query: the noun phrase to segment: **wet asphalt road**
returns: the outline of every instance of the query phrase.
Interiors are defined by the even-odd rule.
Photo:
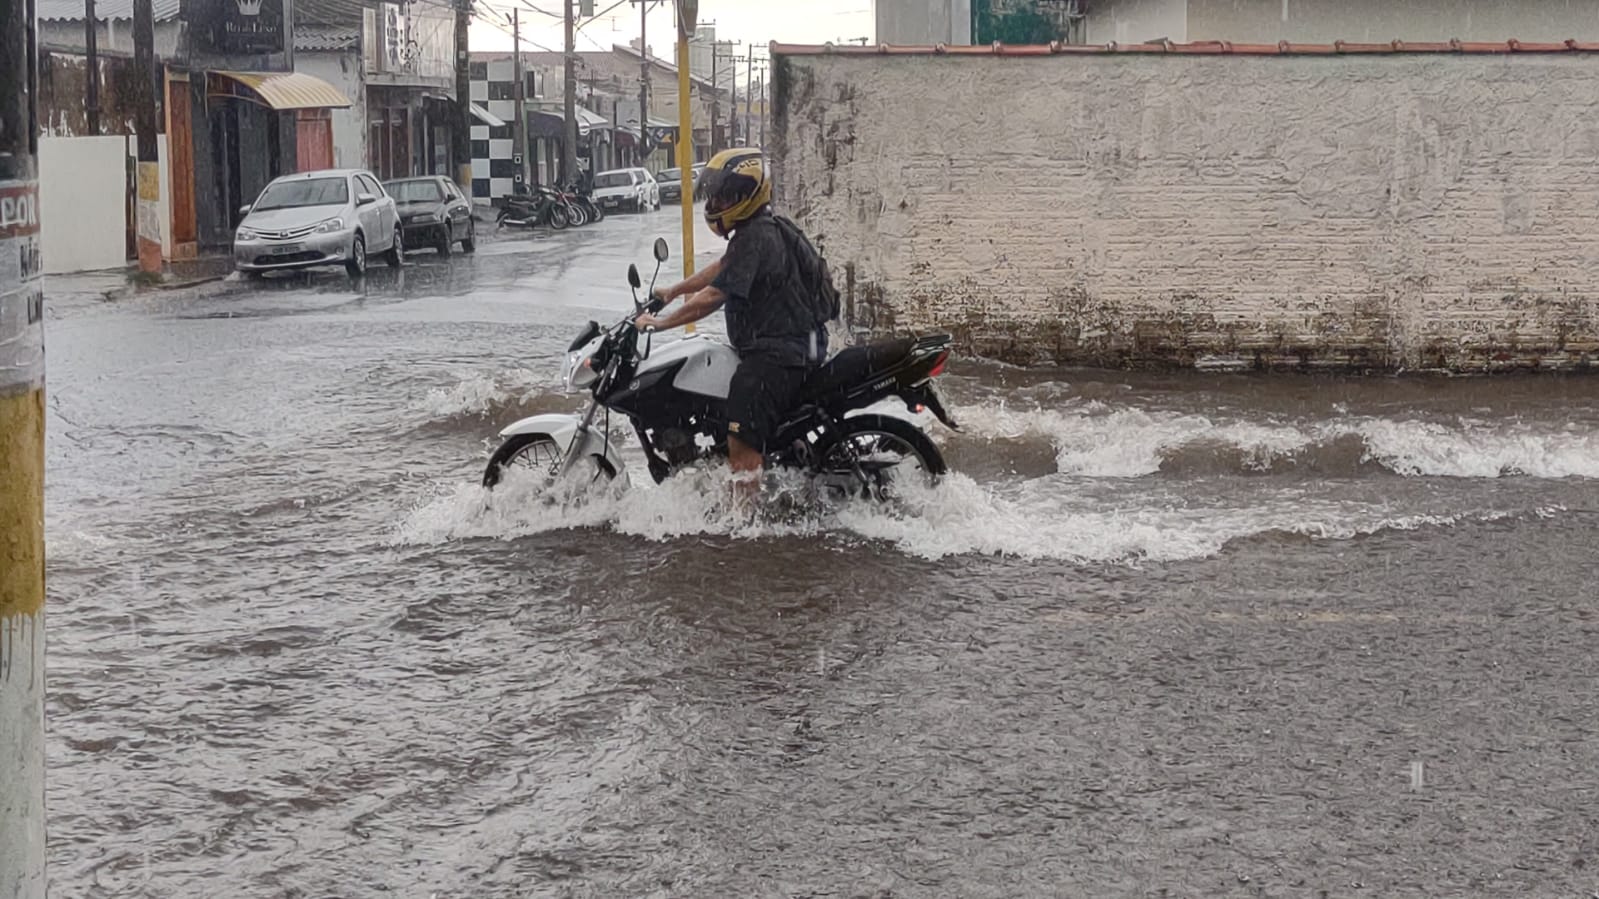
[[[578,408],[554,386],[561,351],[584,319],[615,320],[627,307],[624,268],[677,229],[674,207],[544,239],[511,236],[445,262],[425,253],[354,288],[337,272],[105,302],[57,295],[49,318],[50,802],[52,896],[439,897],[1591,896],[1599,889],[1599,764],[1594,537],[1599,536],[1599,381],[1563,379],[1357,380],[1027,371],[964,359],[945,380],[967,433],[938,433],[958,475],[904,511],[860,507],[746,523],[728,514],[703,481],[641,486],[570,511],[484,502],[474,483],[499,427],[529,413]]]

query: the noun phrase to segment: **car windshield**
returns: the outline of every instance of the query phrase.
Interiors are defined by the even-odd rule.
[[[420,180],[418,181],[401,181],[385,183],[385,188],[397,203],[418,202],[437,202],[443,198],[443,193],[438,183],[431,180]]]
[[[253,211],[264,211],[276,209],[334,205],[342,205],[348,202],[349,197],[347,180],[341,176],[277,182],[268,186],[253,207]]]
[[[626,172],[613,172],[609,173],[602,173],[595,178],[594,186],[598,188],[619,187],[629,186],[633,183],[631,174]]]
[[[669,169],[661,171],[657,175],[657,180],[675,182],[681,180],[681,173],[679,169]]]

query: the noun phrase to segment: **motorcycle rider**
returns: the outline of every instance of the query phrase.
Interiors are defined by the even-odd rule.
[[[763,455],[787,411],[795,405],[806,378],[826,357],[826,329],[816,324],[814,306],[792,260],[791,252],[813,252],[803,240],[792,249],[770,207],[772,188],[762,152],[753,148],[723,150],[709,161],[702,177],[706,200],[704,214],[713,231],[730,242],[723,256],[691,277],[656,294],[668,303],[684,295],[689,298],[669,314],[640,316],[639,328],[669,329],[695,322],[725,307],[729,341],[740,359],[727,396],[729,461],[747,496],[758,488]]]

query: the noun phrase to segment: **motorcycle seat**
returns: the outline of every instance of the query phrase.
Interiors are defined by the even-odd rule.
[[[802,391],[803,400],[808,401],[867,382],[876,373],[888,370],[911,354],[920,341],[915,336],[885,340],[843,349],[821,366],[807,378]]]

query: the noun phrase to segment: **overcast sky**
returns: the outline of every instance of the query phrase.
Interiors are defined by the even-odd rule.
[[[752,44],[763,49],[772,40],[789,43],[819,43],[873,36],[872,0],[700,0],[699,22],[715,24],[718,39],[743,42],[733,51],[740,55]],[[524,49],[561,49],[563,23],[557,18],[539,13],[535,8],[559,15],[561,0],[488,0],[476,0],[479,14],[471,33],[471,49],[509,51],[513,43],[507,31],[495,27],[491,20],[504,24],[513,8],[520,8]],[[639,35],[639,6],[626,1],[592,20],[583,20],[576,42],[577,50],[609,49],[612,44],[625,44]],[[649,42],[658,55],[671,59],[675,37],[675,14],[671,3],[657,3],[649,12]],[[596,0],[596,12],[604,12],[615,0]]]

